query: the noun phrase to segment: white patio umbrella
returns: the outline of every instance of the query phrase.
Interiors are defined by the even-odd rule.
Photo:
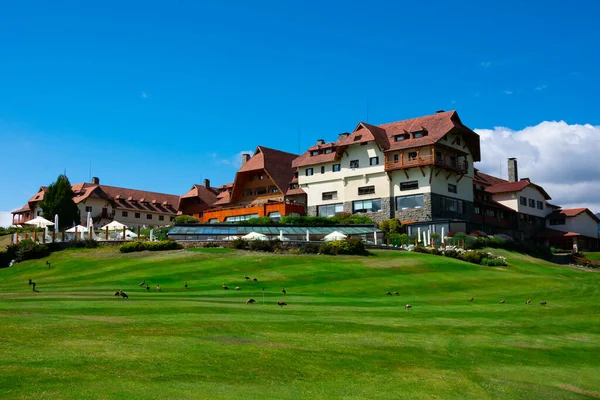
[[[113,221],[101,228],[101,230],[106,230],[108,227],[108,230],[122,230],[122,229],[127,226],[117,221]]]
[[[282,241],[289,241],[290,239],[286,237],[283,236],[283,232],[284,231],[280,230],[279,240]]]
[[[247,240],[268,240],[268,238],[266,235],[254,232],[250,232],[250,233],[244,236],[242,236],[242,239]]]
[[[331,241],[344,240],[347,236],[342,233],[338,231],[334,231],[324,237],[324,241]]]
[[[239,239],[239,236],[228,236],[222,239],[226,241],[231,241]]]
[[[59,226],[59,219],[58,214],[55,214],[54,222],[54,226],[55,232],[58,232]]]
[[[84,239],[84,235],[86,231],[87,228],[81,225],[77,225],[77,226],[71,228],[67,230],[66,231],[66,232],[71,233],[75,233],[76,231],[80,234],[80,238],[83,240]]]
[[[37,217],[29,221],[25,222],[25,224],[30,225],[32,225],[38,228],[44,228],[48,226],[52,226],[55,224],[54,223],[40,216]]]
[[[129,238],[137,238],[138,236],[137,234],[129,230],[126,230],[126,237]]]

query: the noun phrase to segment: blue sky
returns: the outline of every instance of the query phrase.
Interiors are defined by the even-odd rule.
[[[57,4],[36,1],[4,3],[0,15],[0,148],[0,211],[18,208],[42,185],[47,185],[66,169],[71,182],[88,181],[90,160],[93,174],[106,184],[179,194],[208,177],[215,185],[232,181],[240,152],[260,144],[292,152],[303,150],[319,138],[334,139],[338,133],[350,130],[362,119],[377,124],[432,113],[439,109],[457,109],[465,123],[472,128],[507,127],[515,131],[547,121],[564,121],[569,125],[600,125],[598,66],[600,62],[599,2],[591,1],[505,1],[487,5],[480,1],[448,2],[279,2],[197,2],[193,1],[63,2]]]

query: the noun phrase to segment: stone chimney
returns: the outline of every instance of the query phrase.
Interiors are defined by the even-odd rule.
[[[321,139],[319,139],[316,141],[316,145],[318,145],[316,146],[323,145],[325,144],[325,140]]]
[[[210,189],[210,180],[208,179],[204,179],[204,187],[208,189]]]
[[[508,178],[509,182],[516,182],[519,180],[518,176],[518,172],[517,159],[515,158],[509,158],[508,161]]]
[[[342,133],[338,135],[338,141],[341,141],[346,139],[347,137],[348,139],[349,133],[345,132],[347,133]]]
[[[101,184],[100,183],[100,181],[98,177],[92,177],[91,183],[97,185]]]
[[[251,155],[247,153],[243,153],[242,156],[242,166],[246,164],[245,163],[249,161],[251,157]]]

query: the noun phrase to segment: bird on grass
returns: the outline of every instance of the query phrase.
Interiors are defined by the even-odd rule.
[[[249,276],[245,274],[244,277],[246,280],[250,280],[250,277]]]
[[[405,310],[406,309],[408,310],[412,308],[412,305],[408,304],[406,304],[405,306]]]
[[[188,286],[187,282],[185,282],[184,287],[187,291],[188,288]]]
[[[255,282],[258,282],[258,279],[256,278],[251,279]]]
[[[475,301],[474,300],[474,297],[471,296],[468,301],[471,302]]]
[[[544,306],[548,303],[546,301],[542,301],[541,300],[540,305]]]
[[[392,293],[388,291],[384,293],[386,294],[384,295],[390,295],[391,297]]]
[[[531,299],[528,299],[526,302],[527,306],[528,305],[531,303]]]
[[[138,286],[142,287],[146,285],[145,280],[143,280]]]
[[[123,299],[128,298],[128,296],[125,292],[124,293],[121,289],[119,293],[120,295]]]
[[[51,267],[51,263],[48,261],[46,261],[46,265],[48,268],[49,270]]]
[[[504,304],[505,303],[505,299],[503,298],[500,302],[500,304]]]
[[[277,304],[281,307],[286,306],[288,305],[284,302],[278,301]]]
[[[399,292],[395,291],[394,293],[393,291],[393,295],[399,296]]]
[[[229,288],[224,284],[223,283],[222,288],[225,290],[229,290]]]
[[[114,292],[113,296],[115,296],[119,297],[120,295],[120,291],[115,291],[117,292]]]
[[[285,288],[282,288],[282,292],[283,294],[287,294],[287,292]]]
[[[239,290],[242,289],[238,286],[237,286],[233,289],[235,290]]]
[[[148,286],[146,283],[146,289],[148,293],[150,290],[149,284]]]
[[[256,302],[254,299],[251,298],[247,300],[246,303],[247,304],[252,304]]]
[[[156,287],[156,291],[159,291],[160,293],[161,289],[160,285],[157,285]]]
[[[33,283],[31,279],[29,279],[29,283],[27,284],[32,285],[32,283]]]

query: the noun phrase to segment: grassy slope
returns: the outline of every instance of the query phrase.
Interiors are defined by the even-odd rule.
[[[11,235],[3,235],[1,236],[0,237],[0,251],[4,250],[6,247],[6,246],[10,245],[11,241]]]
[[[585,252],[584,255],[590,259],[593,260],[600,261],[600,253],[598,252]]]
[[[484,268],[440,257],[400,252],[379,252],[373,257],[281,256],[216,249],[121,255],[110,249],[57,252],[51,258],[54,269],[47,271],[39,260],[0,270],[0,398],[174,398],[243,398],[247,399],[310,398],[512,399],[517,398],[572,399],[600,397],[600,372],[598,366],[600,326],[597,308],[599,274],[571,269],[508,253],[512,266],[507,269]],[[144,278],[153,287],[159,283],[165,291],[147,293],[136,285]],[[113,299],[112,292],[122,287],[129,294],[130,300]],[[33,293],[26,282],[32,277],[41,292]],[[241,292],[221,290],[222,284],[242,287]],[[258,285],[244,280],[243,274],[259,277]],[[247,307],[243,302],[252,296],[260,303]],[[280,309],[274,302],[284,299],[290,306]],[[383,296],[388,291],[400,291],[400,297]],[[266,304],[262,304],[262,287],[266,287]],[[545,308],[537,304],[542,298],[549,302]],[[409,312],[402,307],[408,302],[414,306]],[[282,285],[289,291],[287,297],[280,293]],[[190,291],[183,291],[184,280],[190,285]],[[471,294],[476,297],[473,304],[466,301]],[[497,303],[504,296],[507,300],[503,306]],[[531,296],[533,305],[523,304]]]

